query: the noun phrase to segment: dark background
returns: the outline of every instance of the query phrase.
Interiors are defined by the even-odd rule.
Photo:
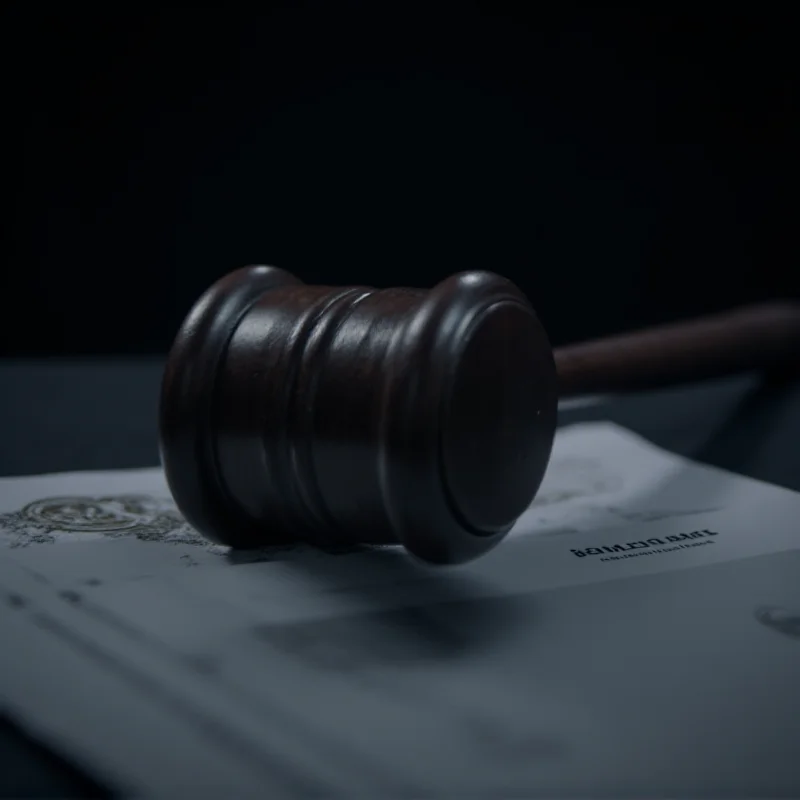
[[[218,275],[248,262],[272,263],[295,271],[308,282],[430,285],[455,270],[486,267],[510,276],[529,294],[556,343],[800,291],[795,226],[796,38],[791,7],[752,6],[746,14],[723,5],[624,9],[594,4],[537,4],[535,14],[501,2],[417,5],[378,0],[367,3],[271,3],[231,10],[134,5],[0,4],[3,226],[0,238],[0,356],[163,353],[189,305]],[[157,464],[155,425],[161,360],[140,359],[136,363],[0,364],[1,474]],[[796,394],[751,396],[738,384],[618,399],[602,415],[684,455],[798,489]],[[103,792],[0,718],[0,796],[103,796]],[[567,412],[567,421],[595,418],[593,408]]]
[[[299,3],[248,5],[232,10],[135,6],[6,3],[0,13],[3,51],[5,233],[2,238],[2,355],[163,353],[192,301],[220,274],[247,263],[270,263],[292,270],[308,282],[430,286],[451,272],[479,267],[506,274],[528,292],[555,344],[798,291],[796,236],[793,232],[795,43],[791,7],[780,13],[764,4],[733,13],[724,5],[686,12],[563,3],[532,12],[520,4]]]

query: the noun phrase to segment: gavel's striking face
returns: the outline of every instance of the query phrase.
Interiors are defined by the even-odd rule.
[[[209,289],[188,315],[172,348],[163,381],[160,424],[162,459],[173,496],[187,520],[212,540],[238,547],[251,547],[297,539],[320,543],[401,543],[415,556],[432,563],[455,563],[474,558],[498,544],[532,500],[546,470],[556,426],[557,384],[552,350],[529,302],[513,284],[491,273],[461,273],[429,290],[307,286],[283,270],[252,266],[229,274]]]

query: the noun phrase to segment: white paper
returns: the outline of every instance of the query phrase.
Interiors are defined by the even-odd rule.
[[[474,563],[447,570],[424,568],[395,548],[333,556],[301,547],[237,556],[202,539],[177,516],[159,469],[14,478],[0,481],[0,540],[7,544],[0,562],[0,630],[7,645],[0,663],[0,699],[25,722],[118,787],[150,795],[202,789],[275,796],[311,793],[380,796],[582,794],[737,794],[753,785],[761,794],[783,794],[800,779],[793,742],[800,741],[800,704],[796,687],[800,658],[800,494],[689,462],[609,423],[592,423],[560,430],[540,495],[503,544]],[[125,735],[113,735],[123,718]]]

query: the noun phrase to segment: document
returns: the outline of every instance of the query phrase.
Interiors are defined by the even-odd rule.
[[[208,542],[183,520],[172,502],[160,468],[0,479],[0,700],[8,713],[40,738],[116,790],[146,796],[250,796],[356,796],[385,797],[791,795],[800,791],[800,494],[676,457],[613,423],[585,423],[559,429],[548,473],[533,504],[498,548],[470,564],[447,568],[425,567],[394,546],[326,553],[301,545],[238,553]]]

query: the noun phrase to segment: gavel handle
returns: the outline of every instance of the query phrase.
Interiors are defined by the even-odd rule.
[[[789,370],[800,367],[800,303],[788,301],[748,306],[730,311],[558,348],[554,351],[561,397],[641,390],[676,383],[707,379],[750,370]]]

